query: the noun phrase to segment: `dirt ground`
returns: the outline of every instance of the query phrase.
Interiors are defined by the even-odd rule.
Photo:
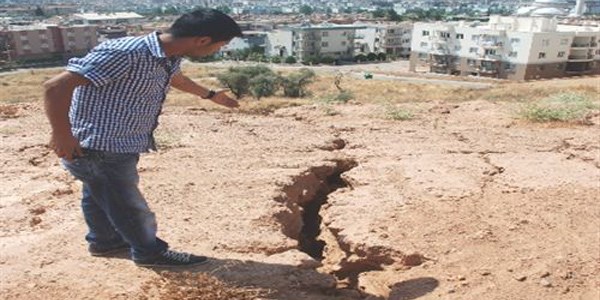
[[[49,130],[40,102],[0,104],[0,237],[1,299],[392,299],[600,299],[600,117],[591,118],[593,125],[533,124],[515,119],[516,102],[471,100],[462,102],[427,101],[400,104],[414,112],[414,119],[404,121],[384,120],[382,106],[359,100],[337,105],[310,104],[279,109],[267,115],[213,111],[193,106],[166,106],[157,135],[161,151],[143,155],[139,167],[142,189],[159,222],[159,236],[168,241],[173,248],[210,256],[211,262],[176,275],[134,266],[124,253],[112,258],[89,257],[83,237],[86,229],[78,204],[81,187],[60,166],[58,160],[45,146]],[[240,294],[220,292],[240,288]],[[212,295],[198,288],[213,287]]]

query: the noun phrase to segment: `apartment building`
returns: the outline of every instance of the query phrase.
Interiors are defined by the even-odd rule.
[[[266,54],[267,40],[267,32],[257,31],[244,31],[242,37],[237,37],[233,38],[230,42],[221,49],[221,53],[226,56],[231,56],[236,51],[245,49],[258,47],[263,50],[263,54]]]
[[[145,18],[137,13],[127,12],[118,12],[116,13],[103,14],[93,13],[87,13],[75,14],[72,16],[73,22],[80,24],[89,25],[107,26],[114,25],[136,24]]]
[[[12,61],[25,60],[39,60],[55,58],[66,58],[86,53],[89,50],[98,44],[95,26],[78,25],[76,26],[60,26],[52,24],[36,24],[38,25],[18,26],[8,26],[0,30],[0,49],[2,49],[2,56],[1,60],[5,63]]]
[[[515,80],[525,80],[594,74],[600,74],[600,49],[597,44],[600,39],[600,28],[590,26],[559,25],[557,19],[532,17],[508,17],[492,16],[488,24],[469,23],[416,23],[413,30],[410,63],[410,71],[422,70],[438,73],[482,76]]]
[[[410,55],[412,30],[413,28],[413,24],[409,22],[404,22],[402,23],[378,24],[361,24],[366,27],[367,28],[357,30],[355,42],[355,48],[356,54],[361,53],[365,54],[372,53],[383,53],[397,57],[408,59]],[[355,25],[361,25],[356,22]]]
[[[314,57],[329,57],[338,60],[352,60],[354,53],[354,43],[357,30],[366,28],[365,26],[349,25],[340,25],[324,23],[317,25],[304,24],[297,26],[293,26],[279,30],[270,35],[270,39],[269,44],[270,54],[279,54],[279,56],[290,55],[295,57],[300,61],[304,61],[309,58]]]

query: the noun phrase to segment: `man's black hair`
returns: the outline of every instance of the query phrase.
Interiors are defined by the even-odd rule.
[[[228,41],[235,37],[242,37],[242,32],[239,26],[232,18],[217,10],[205,8],[201,8],[185,14],[178,18],[172,25],[168,31],[176,38],[209,36],[213,42]]]

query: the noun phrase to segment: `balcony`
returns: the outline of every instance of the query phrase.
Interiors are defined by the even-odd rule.
[[[502,42],[494,41],[481,41],[479,44],[482,48],[487,49],[495,49],[504,47]]]
[[[591,45],[593,44],[589,43],[573,43],[571,46],[571,48],[588,48],[592,47]]]
[[[480,56],[478,59],[482,61],[498,61],[502,60],[502,56],[497,54],[487,54]]]
[[[594,60],[594,55],[572,55],[568,56],[568,61],[571,62],[583,62],[590,61]]]
[[[481,74],[496,74],[498,73],[498,69],[492,68],[477,68],[476,70]]]

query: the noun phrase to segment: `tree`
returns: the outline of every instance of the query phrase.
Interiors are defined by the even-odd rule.
[[[391,9],[390,9],[386,11],[386,15],[388,20],[391,21],[398,22],[403,21],[402,15],[401,17],[395,10]]]
[[[35,10],[35,16],[37,16],[41,17],[45,16],[45,13],[43,9],[39,6],[37,6]]]
[[[287,58],[286,56],[285,63],[288,64],[293,64],[297,63],[297,61],[295,57],[293,56],[288,56]]]
[[[249,83],[250,87],[250,91],[253,96],[258,100],[264,97],[272,96],[277,90],[278,78],[272,74],[261,74],[256,77],[252,78]]]
[[[376,10],[372,12],[372,17],[375,18],[383,18],[385,15],[386,14],[385,11],[379,8],[376,9]]]
[[[382,52],[377,54],[378,60],[383,61],[385,61],[387,58],[386,54]]]
[[[236,67],[230,68],[224,73],[217,76],[218,80],[225,86],[230,89],[233,94],[239,99],[250,92],[261,97],[265,95],[267,89],[263,86],[259,87],[255,87],[254,85],[263,85],[264,80],[253,81],[261,76],[265,77],[269,77],[272,82],[276,82],[277,76],[269,67],[258,65],[260,66]]]
[[[368,59],[366,60],[373,61],[374,61],[378,59],[378,55],[374,53],[369,53],[366,58]]]
[[[355,62],[362,62],[367,60],[367,56],[366,56],[363,54],[359,54],[355,56],[354,59]]]
[[[248,88],[249,80],[247,75],[237,72],[233,72],[231,71],[224,74],[217,75],[218,80],[225,86],[230,89],[232,93],[236,96],[237,99],[241,99],[244,95],[248,93]]]
[[[315,75],[314,71],[304,68],[297,72],[289,74],[287,77],[281,77],[281,83],[286,97],[302,97],[306,95],[306,86],[311,83],[316,75]]]
[[[307,5],[302,5],[299,10],[300,13],[306,15],[311,15],[314,11],[314,10],[311,6]]]
[[[225,14],[230,14],[232,11],[230,7],[226,5],[221,5],[217,7],[216,6],[216,10],[220,10],[219,11]]]

